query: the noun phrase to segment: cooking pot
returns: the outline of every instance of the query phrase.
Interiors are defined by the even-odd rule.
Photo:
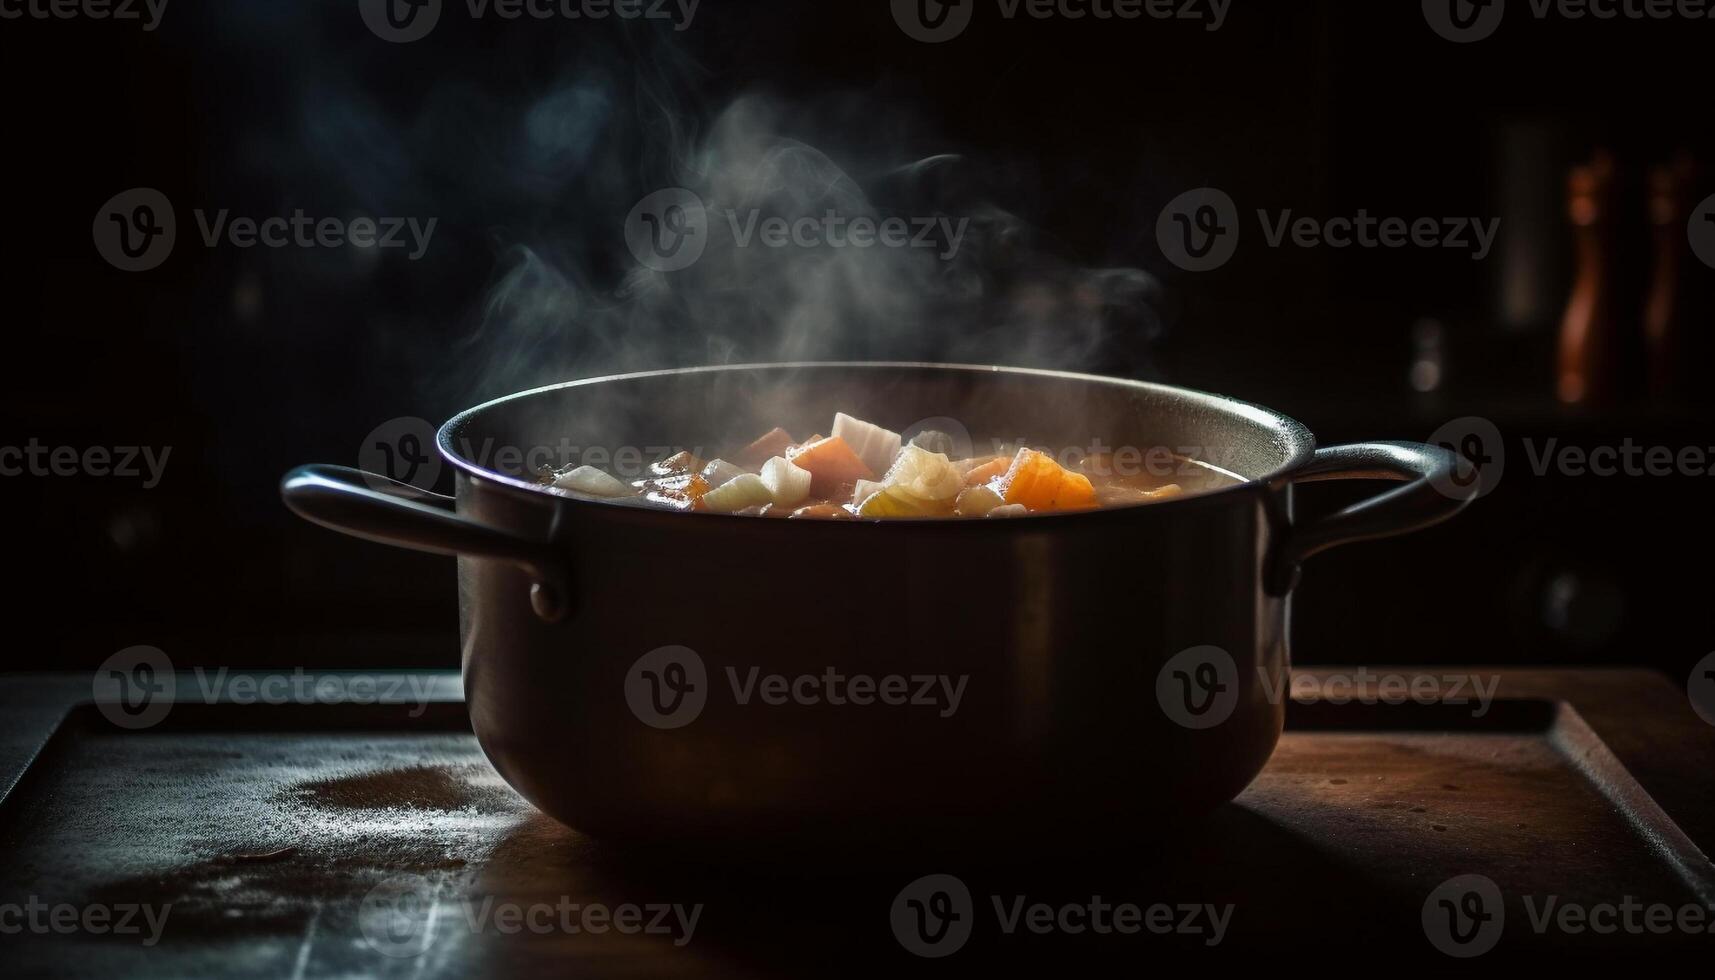
[[[1095,842],[1203,813],[1238,794],[1265,765],[1282,729],[1287,689],[1289,597],[1303,559],[1339,544],[1419,529],[1456,514],[1475,491],[1462,461],[1441,447],[1387,442],[1317,449],[1311,433],[1289,417],[1230,398],[1151,383],[1049,371],[953,365],[868,363],[762,365],[671,370],[578,381],[512,395],[463,412],[438,431],[438,451],[457,479],[450,499],[341,466],[304,466],[284,478],[284,501],[302,517],[355,536],[457,557],[464,687],[473,731],[497,771],[525,798],[565,824],[600,838],[720,848],[943,842],[980,847],[1046,833]],[[817,521],[674,512],[543,489],[531,468],[545,461],[646,460],[683,447],[711,456],[780,424],[799,437],[825,431],[837,410],[901,431],[931,417],[935,428],[1050,447],[1159,447],[1222,467],[1237,478],[1217,491],[1134,507],[989,520]],[[1319,521],[1293,521],[1294,482],[1358,477],[1409,481]]]

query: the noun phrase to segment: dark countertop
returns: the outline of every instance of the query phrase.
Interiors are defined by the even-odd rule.
[[[1141,835],[1134,851],[1045,860],[1020,852],[954,867],[894,865],[833,854],[713,866],[610,848],[544,818],[503,784],[466,729],[455,674],[419,675],[423,702],[390,706],[201,705],[185,686],[167,721],[142,733],[118,730],[84,707],[36,754],[68,705],[89,698],[88,678],[14,676],[0,681],[0,787],[27,758],[36,762],[0,806],[0,902],[167,909],[158,941],[80,933],[7,936],[8,955],[27,972],[162,976],[485,975],[575,970],[584,975],[801,975],[1034,962],[1123,964],[1276,954],[1285,947],[1402,950],[1439,960],[1424,930],[1424,905],[1442,881],[1477,873],[1496,882],[1505,896],[1507,930],[1495,955],[1618,950],[1630,956],[1709,942],[1709,935],[1611,936],[1533,931],[1525,902],[1619,903],[1627,897],[1674,908],[1715,902],[1715,870],[1706,855],[1715,834],[1715,729],[1696,718],[1682,690],[1642,670],[1368,669],[1371,675],[1498,680],[1497,700],[1488,705],[1347,703],[1336,669],[1296,671],[1288,730],[1267,770],[1238,800],[1191,827]],[[919,960],[905,953],[889,925],[889,908],[908,884],[930,873],[955,874],[973,895],[977,932],[951,960]],[[1199,932],[1128,935],[1006,933],[999,923],[1021,895],[1027,904],[1167,906]],[[660,912],[660,932],[569,931],[555,923],[569,906],[650,921]]]

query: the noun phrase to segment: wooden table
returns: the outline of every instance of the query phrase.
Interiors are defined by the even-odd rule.
[[[183,692],[166,722],[138,733],[115,729],[90,707],[87,677],[0,678],[0,928],[33,900],[41,907],[168,910],[156,944],[81,928],[0,934],[0,952],[27,973],[165,976],[464,976],[543,972],[596,976],[810,975],[1079,964],[1134,969],[1247,957],[1400,955],[1448,966],[1431,935],[1437,889],[1451,878],[1481,874],[1499,888],[1505,923],[1490,957],[1618,951],[1630,956],[1715,947],[1710,933],[1605,934],[1532,924],[1532,909],[1637,904],[1681,911],[1715,905],[1715,729],[1695,716],[1683,690],[1659,675],[1629,670],[1514,671],[1477,668],[1368,668],[1370,679],[1348,689],[1338,669],[1297,671],[1287,733],[1265,773],[1235,802],[1188,829],[1143,834],[1129,852],[1041,862],[1007,854],[978,866],[852,868],[842,855],[713,869],[602,846],[537,814],[495,775],[467,730],[456,674],[416,675],[425,705],[203,704]],[[901,891],[930,873],[954,875],[969,893],[970,940],[942,960],[907,953],[890,917]],[[1448,704],[1449,677],[1499,683],[1493,704]],[[1141,923],[1165,905],[1178,932],[1099,933],[1135,910]],[[1042,933],[1001,927],[1011,910],[1041,904],[1058,926]],[[1383,678],[1416,679],[1422,702],[1374,703]],[[658,917],[660,928],[621,933],[612,923],[644,925]]]

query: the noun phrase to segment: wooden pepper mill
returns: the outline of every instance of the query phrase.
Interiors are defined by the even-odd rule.
[[[1680,393],[1689,312],[1685,288],[1689,246],[1685,230],[1693,203],[1690,199],[1696,170],[1689,155],[1681,154],[1668,164],[1652,168],[1648,180],[1648,213],[1653,241],[1653,267],[1646,297],[1642,322],[1645,347],[1648,390],[1654,400],[1669,400]]]
[[[1612,155],[1600,150],[1590,163],[1573,167],[1568,180],[1568,207],[1575,240],[1576,270],[1571,296],[1561,324],[1556,377],[1558,399],[1567,404],[1585,404],[1610,401],[1618,389],[1620,326],[1616,315],[1613,217],[1617,170]]]

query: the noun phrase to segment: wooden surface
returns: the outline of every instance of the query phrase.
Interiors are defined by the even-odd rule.
[[[463,726],[454,677],[437,678],[436,704],[411,719],[407,709],[176,705],[167,723],[142,733],[118,733],[86,708],[61,730],[0,808],[0,901],[170,907],[159,944],[84,935],[0,935],[6,960],[26,973],[170,976],[462,976],[545,972],[591,976],[825,975],[1074,963],[1141,969],[1163,963],[1334,950],[1353,956],[1382,951],[1448,964],[1425,937],[1421,911],[1432,889],[1455,875],[1484,874],[1507,895],[1507,928],[1494,955],[1603,951],[1645,956],[1676,947],[1709,950],[1711,937],[1534,933],[1522,901],[1708,905],[1714,872],[1705,856],[1715,833],[1715,735],[1670,681],[1639,671],[1370,670],[1374,673],[1499,676],[1501,699],[1478,719],[1474,706],[1303,702],[1289,712],[1289,730],[1266,771],[1239,800],[1191,828],[1141,835],[1134,850],[1072,861],[1000,860],[961,867],[853,866],[847,855],[714,868],[603,847],[535,813],[494,775]],[[1202,935],[1001,934],[992,902],[1030,902],[1232,907],[1219,944]],[[977,928],[968,945],[944,961],[918,959],[903,951],[888,921],[900,888],[926,873],[954,873],[976,897]],[[0,787],[39,750],[67,705],[87,695],[87,681],[14,678],[0,687]],[[690,935],[669,916],[663,934],[505,931],[483,912],[567,905],[700,910]],[[390,919],[374,910],[397,896],[427,898],[431,915]],[[1299,680],[1315,688],[1333,672],[1299,671]]]

